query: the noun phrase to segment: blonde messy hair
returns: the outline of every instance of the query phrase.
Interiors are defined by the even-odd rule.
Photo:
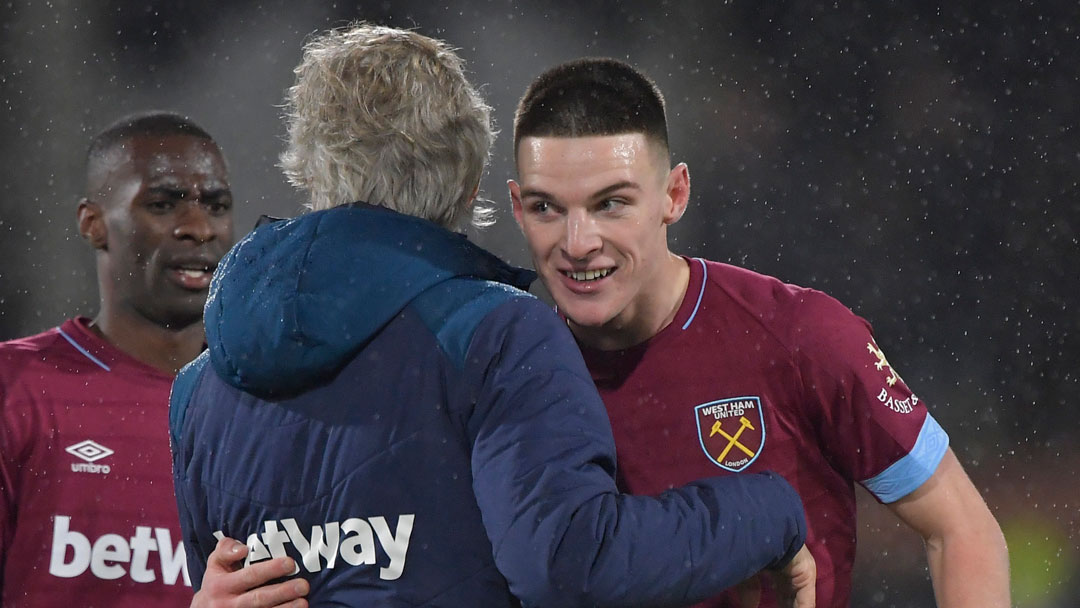
[[[295,84],[289,90],[286,105],[288,147],[281,157],[281,166],[291,184],[310,193],[310,208],[320,210],[360,200],[432,221],[452,230],[460,228],[480,180],[495,137],[488,106],[464,76],[462,59],[445,43],[410,31],[359,23],[316,36],[305,45]],[[473,205],[473,223],[479,226],[489,225],[494,212],[488,205]]]

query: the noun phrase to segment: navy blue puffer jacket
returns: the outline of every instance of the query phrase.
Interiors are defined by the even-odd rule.
[[[546,305],[524,291],[533,273],[508,266],[463,238],[425,221],[360,203],[261,226],[232,249],[215,274],[206,311],[208,351],[182,371],[173,389],[170,417],[177,496],[192,582],[200,587],[207,557],[222,534],[248,542],[251,562],[287,554],[298,560],[298,575],[310,579],[312,606],[510,606],[679,605],[709,596],[762,568],[787,561],[802,544],[805,529],[800,501],[783,479],[765,474],[707,479],[653,498],[619,495],[614,483],[615,449],[605,412],[567,327]]]

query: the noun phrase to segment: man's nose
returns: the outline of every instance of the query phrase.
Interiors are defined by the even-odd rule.
[[[216,235],[209,211],[202,203],[199,196],[184,200],[173,232],[176,239],[190,239],[200,242],[207,242],[214,239]]]
[[[602,241],[595,219],[584,212],[573,212],[567,215],[567,228],[564,246],[565,254],[574,259],[585,259],[602,247]]]

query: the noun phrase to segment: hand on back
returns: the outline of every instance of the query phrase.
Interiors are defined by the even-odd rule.
[[[276,558],[242,567],[242,562],[249,550],[244,544],[229,538],[222,538],[209,556],[201,589],[192,600],[191,608],[307,608],[308,603],[304,596],[309,592],[309,584],[305,579],[298,578],[267,585],[270,581],[294,573],[296,563],[289,557]]]
[[[769,577],[780,601],[779,605],[785,608],[816,608],[816,563],[805,544],[789,563],[778,571],[764,571],[746,580],[737,587],[737,594],[742,608],[757,608],[760,602],[762,577]]]

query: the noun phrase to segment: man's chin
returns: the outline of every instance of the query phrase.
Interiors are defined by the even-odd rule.
[[[159,308],[153,316],[154,322],[160,326],[171,330],[178,331],[202,322],[205,302],[205,297],[193,297],[189,299],[181,299],[181,301],[172,302],[170,306]]]
[[[565,307],[560,306],[559,311],[569,322],[572,327],[580,327],[586,329],[595,330],[603,327],[613,318],[606,311],[600,310],[590,310],[586,307]]]

